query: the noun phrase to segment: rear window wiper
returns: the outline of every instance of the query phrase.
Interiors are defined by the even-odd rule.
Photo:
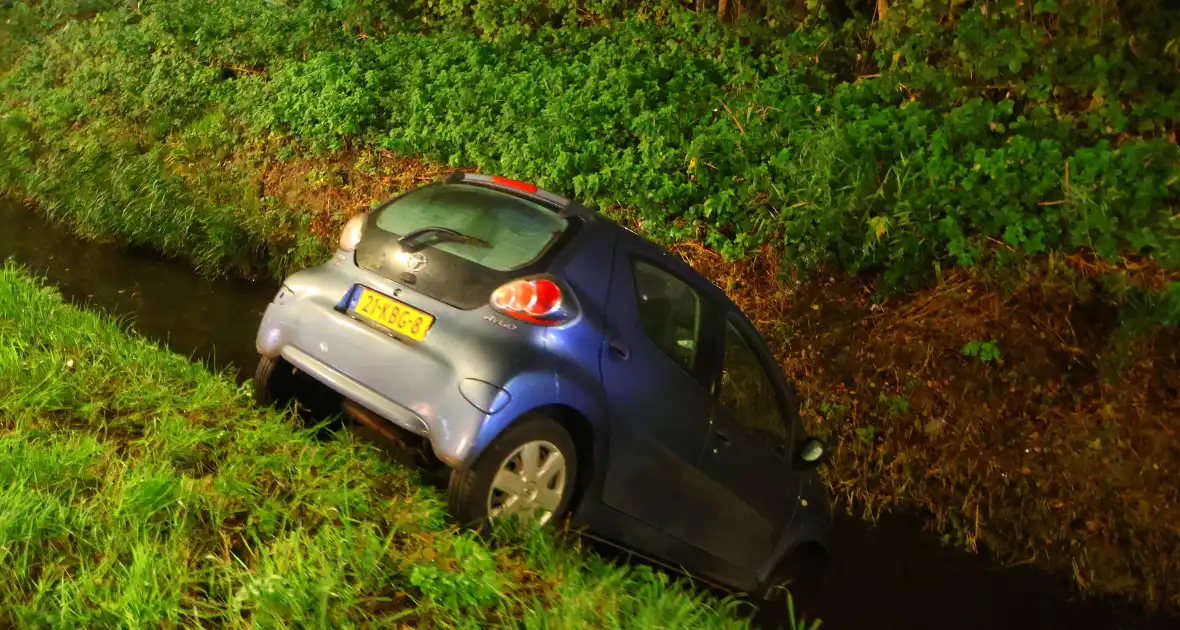
[[[416,251],[431,242],[450,242],[466,244],[484,248],[493,248],[492,244],[482,239],[462,233],[452,229],[438,226],[428,226],[411,231],[399,238],[398,243],[407,251]],[[416,242],[419,237],[430,236]]]

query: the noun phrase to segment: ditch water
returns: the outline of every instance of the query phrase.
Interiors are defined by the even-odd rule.
[[[918,517],[885,515],[875,527],[853,517],[838,515],[835,524],[833,565],[823,591],[813,600],[799,603],[808,617],[823,619],[823,628],[857,630],[1012,630],[1060,628],[1075,630],[1147,630],[1180,628],[1180,619],[1152,615],[1124,602],[1075,599],[1067,582],[1028,566],[1004,568],[987,557],[944,547],[934,535],[922,532]],[[18,204],[0,197],[0,259],[12,258],[56,286],[69,301],[115,315],[141,333],[166,343],[172,350],[233,374],[239,381],[249,377],[256,361],[254,338],[257,323],[278,286],[272,282],[200,278],[183,262],[167,260],[148,252],[80,240]],[[785,611],[771,608],[759,615],[758,623],[768,628],[782,625]]]

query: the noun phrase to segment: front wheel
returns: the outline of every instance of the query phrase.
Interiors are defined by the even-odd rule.
[[[461,524],[485,532],[491,523],[515,519],[518,525],[529,527],[542,526],[559,521],[569,509],[577,475],[578,463],[575,445],[567,431],[555,420],[540,415],[518,421],[493,442],[470,468],[452,470],[448,491],[451,513]]]
[[[826,553],[817,546],[808,544],[801,547],[784,560],[760,587],[757,598],[760,602],[765,603],[784,597],[783,590],[791,594],[794,599],[810,600],[820,591],[827,575],[828,561]]]

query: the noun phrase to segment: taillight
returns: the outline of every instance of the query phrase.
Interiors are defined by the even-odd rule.
[[[543,278],[524,280],[516,280],[499,287],[491,296],[491,305],[504,313],[522,320],[539,324],[557,324],[565,320],[567,314],[563,309],[563,296],[560,287],[551,280]]]
[[[349,252],[354,251],[362,238],[366,219],[368,213],[355,216],[347,222],[342,230],[339,240],[339,248],[344,251]]]

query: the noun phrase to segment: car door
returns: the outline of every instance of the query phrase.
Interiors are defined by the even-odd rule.
[[[714,380],[716,362],[703,347],[701,336],[705,320],[717,316],[671,260],[643,256],[621,242],[613,269],[606,316],[608,340],[600,361],[610,420],[609,452],[601,496],[604,504],[659,529],[681,494],[686,476],[703,474],[698,468],[709,430],[713,396],[708,384]]]
[[[694,488],[674,511],[677,516],[669,522],[668,531],[729,563],[751,569],[757,569],[770,555],[782,528],[793,513],[802,478],[794,469],[791,461],[793,416],[783,382],[773,371],[778,369],[751,325],[737,314],[725,318],[720,376],[716,382],[713,420],[708,445],[702,465],[710,480]]]

